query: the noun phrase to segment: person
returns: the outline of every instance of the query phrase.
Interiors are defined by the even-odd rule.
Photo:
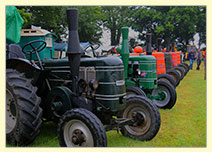
[[[204,66],[204,80],[206,80],[206,49],[203,54]]]
[[[184,52],[180,51],[182,56],[181,57],[181,61],[184,62],[184,56],[185,58]]]
[[[200,70],[200,65],[203,58],[202,50],[201,52],[199,48],[198,50],[195,57],[197,61],[197,66],[196,70]]]
[[[188,58],[190,62],[190,68],[192,71],[193,67],[193,63],[195,59],[195,54],[193,49],[191,49],[191,50],[188,54]]]

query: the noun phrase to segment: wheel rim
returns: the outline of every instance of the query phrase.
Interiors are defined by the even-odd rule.
[[[169,90],[165,87],[163,86],[158,86],[157,88],[152,91],[152,95],[155,96],[157,96],[163,93],[165,96],[166,97],[161,100],[153,99],[153,100],[157,106],[161,107],[166,106],[169,102],[171,97],[170,94]]]
[[[151,115],[148,110],[147,108],[142,105],[138,104],[130,104],[125,110],[123,114],[123,118],[133,118],[138,111],[141,116],[142,114],[142,124],[141,122],[138,126],[135,122],[133,125],[128,125],[124,126],[127,131],[131,134],[137,136],[139,136],[145,134],[150,129],[151,125]]]
[[[17,112],[16,114],[16,109],[15,100],[11,92],[7,89],[6,90],[6,132],[7,134],[11,132],[15,127],[17,119],[16,118]]]
[[[92,134],[90,131],[90,130],[82,121],[73,119],[66,123],[64,127],[64,139],[67,146],[68,147],[94,147],[94,142]]]

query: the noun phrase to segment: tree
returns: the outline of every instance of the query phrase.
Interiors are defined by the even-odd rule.
[[[33,25],[37,26],[41,26],[42,28],[54,33],[59,36],[60,39],[63,34],[63,37],[67,38],[67,30],[68,32],[67,26],[66,9],[69,7],[65,6],[26,6],[22,7],[17,7],[20,9],[25,9],[27,13],[28,13],[32,14],[30,21],[24,24],[23,28],[32,28],[29,26]],[[78,7],[75,7],[79,9],[79,35],[80,41],[98,42],[102,35],[101,21],[102,19],[101,7],[95,7],[82,6]],[[61,42],[61,39],[57,40]]]
[[[164,46],[165,48],[167,42],[175,42],[182,43],[184,46],[189,43],[190,40],[192,40],[194,35],[197,31],[198,11],[200,7],[196,6],[159,6],[161,7],[156,6],[150,7],[147,6],[143,7],[137,7],[134,9],[132,27],[136,30],[140,32],[141,34],[140,38],[144,38],[144,34],[147,32],[152,32],[153,34],[153,42],[156,42],[156,38],[160,37],[164,39]]]
[[[102,12],[104,15],[103,25],[105,28],[110,30],[111,34],[111,41],[110,39],[111,45],[115,45],[119,44],[121,35],[121,27],[125,26],[129,26],[130,25],[129,21],[130,11],[129,7],[123,6],[106,6],[102,7]]]
[[[203,45],[203,43],[206,44],[206,8],[205,6],[201,6],[200,8],[199,6],[199,9],[197,13],[199,14],[198,16],[197,27],[197,31],[195,32],[199,33],[199,50],[202,43]]]

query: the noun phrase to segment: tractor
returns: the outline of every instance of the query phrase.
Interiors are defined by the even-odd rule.
[[[151,33],[147,33],[147,55],[139,53],[129,53],[128,38],[128,31],[129,31],[128,27],[123,27],[122,30],[122,45],[117,49],[121,49],[116,51],[114,47],[108,51],[108,54],[112,54],[112,56],[119,56],[122,60],[124,64],[125,81],[126,83],[127,89],[127,93],[130,94],[135,94],[139,95],[146,96],[150,99],[160,108],[166,109],[170,109],[174,106],[176,102],[177,94],[175,89],[170,82],[162,80],[157,80],[157,76],[156,59],[155,57],[150,54],[152,54],[151,47]]]
[[[27,145],[33,142],[39,133],[41,125],[43,121],[53,121],[59,125],[57,129],[59,142],[62,147],[103,147],[107,146],[107,142],[106,131],[112,130],[116,130],[126,136],[143,141],[151,140],[156,135],[160,128],[160,114],[156,105],[147,97],[135,95],[127,95],[126,90],[124,72],[124,66],[122,60],[117,57],[90,57],[83,54],[79,43],[78,30],[78,10],[70,7],[67,11],[67,19],[69,35],[67,55],[65,58],[55,59],[41,60],[38,53],[42,51],[46,46],[46,42],[41,40],[36,40],[28,43],[22,48],[15,44],[8,45],[7,49],[6,72],[6,132],[7,143],[15,145]],[[31,55],[36,54],[38,61],[35,61],[26,59],[25,54]]]

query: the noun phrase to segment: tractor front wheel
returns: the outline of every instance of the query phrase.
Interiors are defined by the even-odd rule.
[[[169,83],[165,81],[159,80],[158,83],[158,87],[153,90],[151,95],[156,97],[157,95],[158,97],[158,99],[153,99],[153,101],[159,108],[166,109],[170,109],[175,105],[177,97],[177,94],[175,88]]]
[[[58,126],[58,134],[59,142],[62,147],[106,147],[107,145],[107,139],[106,135],[105,130],[100,120],[91,112],[85,109],[81,108],[77,108],[68,111],[60,118]]]
[[[158,132],[160,128],[160,122],[161,124],[160,118],[160,114],[158,110],[158,109],[153,102],[146,97],[134,95],[131,95],[127,96],[127,106],[121,114],[123,118],[133,118],[135,119],[135,123],[131,125],[125,125],[125,126],[121,128],[121,133],[126,136],[131,137],[131,138],[143,141],[147,141],[153,139],[151,138],[155,137]]]
[[[37,136],[40,131],[40,127],[42,123],[41,117],[42,113],[42,110],[39,105],[41,100],[40,99],[36,94],[37,88],[33,86],[32,87],[31,80],[26,78],[23,73],[21,73],[13,69],[6,69],[6,135],[7,143],[14,145],[27,145],[33,142],[34,140]]]

